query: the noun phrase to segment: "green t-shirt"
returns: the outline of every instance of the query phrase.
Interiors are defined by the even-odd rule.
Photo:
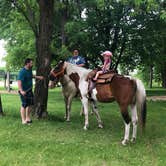
[[[31,90],[33,86],[32,81],[33,74],[32,76],[32,70],[30,69],[28,70],[24,68],[22,68],[19,72],[17,80],[20,80],[22,83],[22,87],[24,91]]]

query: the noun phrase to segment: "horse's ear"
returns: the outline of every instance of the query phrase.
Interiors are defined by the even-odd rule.
[[[62,59],[59,61],[59,64],[63,64],[65,61],[66,60]]]
[[[63,69],[65,69],[67,65],[67,62],[66,64],[65,60],[63,64],[65,65],[63,65]]]

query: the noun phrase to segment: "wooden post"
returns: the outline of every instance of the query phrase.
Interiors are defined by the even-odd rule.
[[[7,72],[7,91],[10,92],[10,72]]]
[[[4,88],[7,89],[7,73],[5,71],[4,76]]]

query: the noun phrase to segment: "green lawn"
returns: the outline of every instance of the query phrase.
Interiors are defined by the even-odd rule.
[[[98,129],[95,116],[89,116],[90,127],[88,131],[83,131],[83,123],[84,119],[79,114],[81,106],[78,99],[73,100],[71,122],[65,122],[63,118],[64,114],[64,104],[60,89],[56,89],[49,92],[48,110],[49,114],[49,119],[45,120],[39,120],[33,119],[33,124],[29,126],[25,126],[21,125],[19,110],[20,103],[18,95],[1,95],[2,99],[3,107],[6,116],[0,118],[0,166],[77,166],[81,165],[86,166],[161,166],[165,166],[166,164],[166,106],[166,102],[158,102],[148,101],[148,110],[146,134],[140,137],[140,131],[138,131],[138,138],[136,144],[130,144],[124,148],[120,143],[120,141],[123,136],[124,130],[123,122],[119,112],[119,109],[116,103],[108,104],[103,104],[99,103],[99,108],[102,119],[104,123],[104,129]]]
[[[160,88],[154,88],[150,89],[146,89],[147,96],[166,96],[166,89]]]

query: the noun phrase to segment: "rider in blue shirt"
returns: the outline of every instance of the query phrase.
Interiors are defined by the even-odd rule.
[[[79,56],[79,54],[78,50],[74,50],[73,52],[73,56],[68,59],[67,62],[77,65],[81,67],[85,66],[85,59],[83,57]]]

